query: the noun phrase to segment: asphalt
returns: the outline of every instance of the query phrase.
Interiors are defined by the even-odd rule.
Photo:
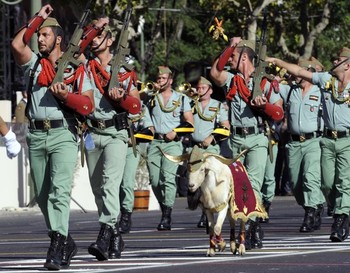
[[[243,256],[233,255],[229,249],[229,225],[226,221],[223,230],[223,236],[227,244],[226,251],[216,253],[215,257],[206,257],[206,252],[209,245],[209,238],[204,229],[197,228],[197,223],[201,214],[200,210],[190,211],[187,207],[187,198],[177,198],[172,217],[173,223],[171,231],[161,232],[156,230],[160,217],[160,211],[135,211],[132,216],[133,224],[131,233],[123,235],[126,246],[121,259],[100,262],[87,253],[87,248],[96,239],[99,229],[97,211],[91,211],[71,210],[70,231],[78,246],[78,253],[72,260],[70,268],[61,272],[123,272],[162,273],[200,273],[204,272],[223,273],[227,272],[252,273],[269,273],[273,272],[290,273],[294,272],[317,273],[345,273],[350,272],[350,239],[340,243],[334,243],[329,240],[332,218],[324,213],[321,229],[311,233],[300,233],[299,228],[303,218],[303,209],[297,205],[293,197],[283,197],[277,196],[271,206],[269,223],[262,224],[264,232],[263,248],[250,250]],[[41,272],[46,271],[43,267],[49,242],[44,221],[39,209],[35,208],[8,208],[0,211],[0,272]]]

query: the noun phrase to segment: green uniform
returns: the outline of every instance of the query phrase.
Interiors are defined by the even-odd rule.
[[[27,136],[27,140],[31,170],[31,174],[35,188],[36,200],[44,216],[49,231],[55,231],[65,236],[68,234],[68,226],[70,207],[70,196],[73,180],[73,174],[76,164],[78,152],[78,143],[75,129],[76,121],[71,111],[63,111],[62,106],[51,93],[47,91],[47,87],[40,86],[36,80],[42,68],[40,63],[36,70],[32,90],[27,90],[31,97],[31,102],[29,105],[30,130]],[[38,56],[33,53],[30,61],[22,66],[24,70],[27,79],[37,60]],[[91,84],[85,74],[81,92],[93,89]],[[69,90],[72,91],[72,86],[68,85]]]
[[[164,206],[172,208],[174,204],[176,195],[177,188],[175,178],[178,164],[166,159],[161,153],[158,148],[159,147],[166,153],[172,155],[181,155],[183,151],[183,146],[181,141],[175,140],[168,142],[164,140],[164,135],[170,132],[180,125],[183,112],[191,111],[191,107],[189,98],[173,90],[172,94],[166,106],[163,106],[163,100],[161,95],[156,95],[153,101],[154,105],[151,105],[150,111],[155,130],[155,137],[148,148],[148,159],[147,163],[149,171],[150,179],[153,191],[159,203]]]
[[[268,140],[264,133],[263,123],[260,117],[255,114],[250,106],[246,103],[237,91],[232,100],[228,102],[232,136],[229,144],[232,151],[232,156],[234,157],[246,148],[250,149],[241,159],[246,169],[254,190],[259,199],[262,200],[261,191],[264,177],[266,162],[268,160],[267,153]],[[273,104],[281,99],[279,93],[272,92],[269,98],[269,102]],[[227,80],[224,85],[226,86],[228,91],[229,91],[232,81],[235,75],[229,72]],[[248,84],[248,87],[250,91],[254,88],[252,78]],[[269,88],[264,88],[264,94],[268,94]]]
[[[291,182],[293,183],[293,190],[295,198],[298,204],[304,207],[316,208],[324,203],[324,197],[321,190],[321,174],[320,165],[321,149],[319,144],[321,132],[323,128],[323,124],[321,116],[322,112],[321,91],[317,86],[313,86],[306,94],[302,94],[302,89],[295,85],[292,86],[280,84],[280,93],[284,100],[286,110],[288,129],[290,135],[290,139],[286,146],[286,150],[287,160]]]
[[[134,155],[133,148],[131,144],[129,144],[124,171],[123,178],[120,189],[120,205],[122,211],[131,212],[133,211],[134,201],[134,191],[136,174],[140,158],[140,151],[139,144],[137,144],[137,152],[136,156]],[[144,104],[142,107],[141,114],[135,115],[129,115],[129,117],[132,121],[134,132],[140,132],[142,129],[152,127],[153,125],[148,109]]]
[[[117,120],[121,120],[126,125],[127,115],[125,111],[116,107],[103,95],[97,87],[93,80],[94,90],[95,111],[88,116],[87,122],[95,147],[91,149],[86,149],[86,157],[91,187],[95,198],[95,202],[97,206],[100,223],[113,226],[117,223],[120,210],[119,192],[124,170],[127,153],[128,132],[126,127],[120,126]],[[121,82],[125,90],[128,90],[130,80],[128,77],[125,81]],[[110,66],[106,66],[106,71],[110,74]],[[137,88],[134,85],[131,89]],[[120,72],[124,73],[125,69]]]
[[[343,214],[348,215],[350,211],[350,122],[349,117],[350,115],[350,109],[348,99],[350,95],[350,84],[349,82],[342,93],[338,94],[338,80],[335,81],[333,86],[334,90],[330,89],[326,89],[327,83],[331,83],[332,76],[328,73],[313,73],[312,82],[319,86],[323,92],[323,116],[325,125],[324,134],[320,142],[321,148],[322,191],[327,199],[328,204],[334,206],[334,213],[338,215]],[[335,188],[335,199],[332,195]]]
[[[193,111],[195,130],[192,134],[192,146],[197,145],[201,148],[203,148],[201,144],[207,137],[211,135],[214,129],[222,122],[228,120],[228,112],[225,108],[223,104],[218,101],[214,99],[210,98],[209,102],[204,109],[199,101],[195,102],[194,110]],[[204,149],[207,152],[213,153],[220,154],[220,147],[219,143],[212,143]]]

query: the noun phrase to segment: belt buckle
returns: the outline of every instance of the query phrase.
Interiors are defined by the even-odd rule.
[[[248,133],[248,128],[247,127],[243,127],[242,130],[242,135],[246,136],[247,134],[248,136],[249,131]]]
[[[49,119],[44,119],[43,122],[43,128],[44,130],[48,130],[51,129],[51,123]]]
[[[304,142],[306,138],[305,139],[305,135],[300,135],[299,137],[299,141],[302,142]]]
[[[101,129],[105,129],[106,127],[104,120],[98,120],[97,125],[98,123],[98,128]]]
[[[338,132],[334,130],[332,130],[331,133],[333,139],[337,139],[338,137]]]

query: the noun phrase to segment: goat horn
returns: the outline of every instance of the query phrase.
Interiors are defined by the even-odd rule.
[[[240,153],[234,158],[226,158],[217,154],[208,153],[204,153],[205,158],[206,157],[208,156],[212,156],[214,157],[220,161],[224,164],[226,165],[230,165],[235,162],[243,155],[249,151],[251,149],[256,146],[256,144],[254,147],[248,148],[244,150]]]
[[[158,146],[157,147],[160,151],[164,157],[165,157],[169,160],[173,162],[179,163],[189,159],[190,155],[189,153],[186,153],[179,156],[176,156],[170,155],[166,153]]]

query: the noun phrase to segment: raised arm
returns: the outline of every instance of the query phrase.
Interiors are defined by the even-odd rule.
[[[312,81],[312,74],[313,72],[307,70],[295,64],[289,63],[277,58],[272,58],[268,57],[267,59],[266,57],[266,61],[276,65],[276,66],[287,69],[288,72],[293,75],[297,77],[300,77],[310,82]]]
[[[32,51],[28,44],[31,38],[38,28],[43,22],[50,14],[53,10],[52,6],[48,4],[41,8],[39,12],[28,22],[26,26],[23,27],[16,33],[14,38],[11,43],[11,49],[14,57],[17,64],[21,65],[27,63],[31,59]]]

